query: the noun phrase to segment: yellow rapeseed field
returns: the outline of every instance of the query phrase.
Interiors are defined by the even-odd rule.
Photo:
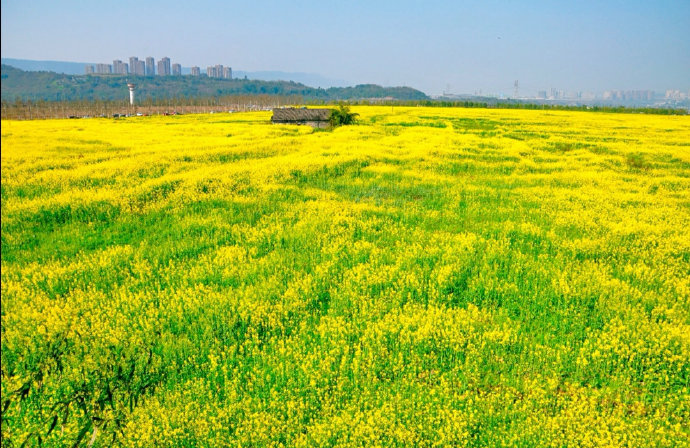
[[[36,446],[149,447],[296,446],[687,447],[690,442],[690,117],[484,109],[357,107],[360,124],[319,132],[307,126],[270,125],[271,112],[131,118],[2,122],[2,447]]]

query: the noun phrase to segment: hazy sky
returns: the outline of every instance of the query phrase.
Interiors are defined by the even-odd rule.
[[[429,93],[512,93],[514,80],[519,80],[522,94],[554,88],[570,91],[601,91],[609,89],[690,89],[690,0],[598,1],[573,0],[497,1],[327,1],[277,1],[255,0],[233,1],[198,0],[192,1],[151,1],[1,0],[1,57],[82,62],[104,62],[136,56],[168,57],[184,66],[224,64],[240,71],[274,70],[315,73],[349,82],[412,86]]]

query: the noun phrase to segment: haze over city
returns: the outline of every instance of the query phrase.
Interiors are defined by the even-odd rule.
[[[208,0],[195,2],[129,1],[97,3],[2,0],[2,57],[41,60],[54,60],[97,63],[137,56],[171,57],[185,67],[226,64],[236,70],[275,70],[313,73],[354,84],[409,85],[430,94],[453,93],[512,94],[517,79],[522,93],[532,95],[553,89],[568,91],[643,90],[690,89],[690,42],[686,29],[690,19],[690,1],[615,1],[597,2],[535,1],[528,5],[502,1],[460,3],[401,1],[331,3],[299,1],[290,3],[263,1],[230,3]]]

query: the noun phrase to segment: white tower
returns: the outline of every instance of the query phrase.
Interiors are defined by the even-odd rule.
[[[136,88],[136,84],[130,83],[127,84],[127,85],[129,89],[130,99],[130,105],[134,105],[134,92]]]

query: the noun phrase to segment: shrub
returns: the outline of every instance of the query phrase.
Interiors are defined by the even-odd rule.
[[[360,114],[351,112],[348,106],[340,105],[338,109],[334,109],[331,114],[329,120],[330,124],[333,128],[344,125],[350,125],[356,123],[356,119]]]

